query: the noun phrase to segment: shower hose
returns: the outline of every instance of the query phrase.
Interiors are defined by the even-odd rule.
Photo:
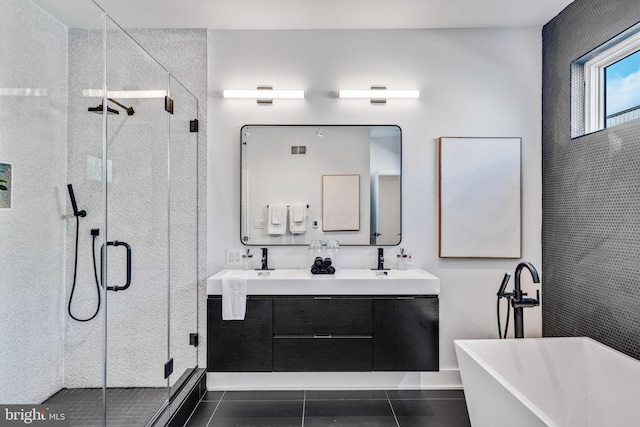
[[[510,301],[511,297],[505,297],[507,300],[507,314],[504,335],[502,333],[500,315],[500,301],[502,297],[498,296],[497,299],[497,316],[498,330],[499,334],[498,335],[500,339],[504,339],[507,337],[507,333],[509,324],[510,306]]]
[[[73,319],[80,322],[86,322],[91,320],[96,317],[100,309],[101,301],[101,296],[99,280],[98,281],[97,272],[95,250],[95,241],[98,234],[92,232],[92,243],[93,263],[94,277],[96,285],[98,299],[96,309],[92,316],[84,319],[76,317],[72,312],[71,307],[76,285],[78,258],[79,228],[79,216],[76,216],[76,229],[75,250],[74,265],[73,282],[68,304],[68,314]]]

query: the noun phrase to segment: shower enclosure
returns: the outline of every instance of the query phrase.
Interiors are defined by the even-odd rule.
[[[164,425],[179,405],[178,395],[198,372],[197,340],[198,224],[198,103],[196,97],[92,1],[74,2],[75,20],[71,26],[58,21],[55,11],[44,10],[30,0],[0,0],[0,405],[62,404],[71,426],[131,426]],[[75,197],[76,208],[72,205],[69,183]]]

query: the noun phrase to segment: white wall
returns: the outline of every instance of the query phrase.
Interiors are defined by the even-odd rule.
[[[46,96],[0,96],[0,162],[13,163],[13,202],[11,210],[0,210],[0,403],[39,403],[61,388],[63,372],[63,347],[64,285],[66,189],[67,31],[64,26],[29,1],[19,0],[0,0],[0,88],[33,88],[46,89]]]
[[[260,31],[209,31],[209,120],[208,189],[208,268],[211,275],[224,267],[224,250],[242,247],[239,238],[240,153],[238,137],[240,126],[250,123],[288,124],[397,124],[403,129],[403,240],[399,246],[385,248],[386,253],[392,255],[401,247],[415,249],[416,265],[440,277],[440,373],[413,377],[420,385],[456,385],[456,377],[447,374],[446,370],[457,369],[453,340],[467,338],[492,338],[497,336],[495,295],[505,270],[514,270],[518,260],[438,259],[437,137],[444,136],[522,137],[523,187],[523,258],[540,268],[541,256],[541,129],[541,37],[539,28],[525,29]],[[386,105],[371,105],[367,100],[339,100],[334,93],[341,88],[361,89],[382,84],[390,88],[422,90],[420,100],[389,100]],[[257,105],[255,101],[222,99],[222,89],[251,88],[267,84],[280,89],[305,89],[305,100],[275,100],[272,106]],[[341,263],[347,267],[375,267],[376,248],[351,247],[342,249]],[[271,247],[270,266],[277,268],[297,266],[306,249],[291,247]],[[540,308],[525,312],[525,334],[531,336],[540,336]],[[535,293],[527,275],[523,274],[525,290]]]

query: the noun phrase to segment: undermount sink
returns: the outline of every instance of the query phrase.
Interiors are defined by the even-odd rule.
[[[236,276],[247,277],[247,294],[252,295],[435,295],[439,294],[440,286],[439,279],[426,271],[420,269],[398,270],[340,269],[333,275],[312,275],[308,269],[278,269],[274,270],[223,270],[209,278],[207,282],[207,294],[220,296],[222,277]]]

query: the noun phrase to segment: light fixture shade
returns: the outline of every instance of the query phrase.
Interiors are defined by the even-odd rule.
[[[338,94],[339,98],[364,99],[419,99],[420,91],[415,89],[407,90],[372,89],[368,90],[339,90]]]
[[[121,90],[123,91],[107,90],[107,98],[130,99],[143,99],[164,98],[167,94],[167,90]],[[82,95],[86,97],[93,97],[102,98],[104,93],[103,89],[86,89],[82,91]]]
[[[0,88],[0,96],[48,96],[48,88]]]
[[[304,90],[284,90],[262,89],[253,89],[249,90],[223,90],[223,98],[252,99],[302,99],[305,97]]]

